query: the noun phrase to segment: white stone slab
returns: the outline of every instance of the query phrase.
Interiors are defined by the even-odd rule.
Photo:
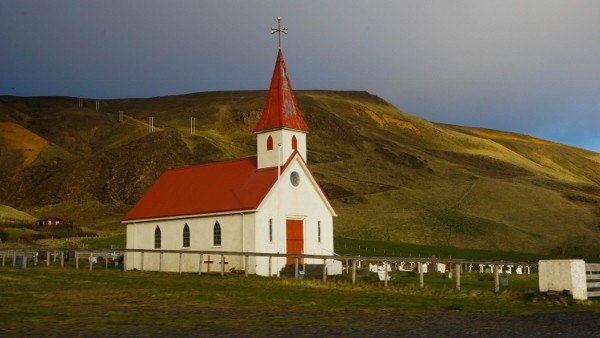
[[[583,300],[587,300],[587,288],[585,270],[585,262],[582,260],[541,260],[539,263],[539,287],[541,292],[554,291],[559,291],[568,290],[572,295],[574,299]]]

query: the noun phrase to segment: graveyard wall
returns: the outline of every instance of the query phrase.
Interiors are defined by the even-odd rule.
[[[572,295],[574,299],[583,300],[587,300],[587,288],[585,270],[585,262],[582,260],[541,260],[539,263],[539,284],[540,292],[568,290]]]

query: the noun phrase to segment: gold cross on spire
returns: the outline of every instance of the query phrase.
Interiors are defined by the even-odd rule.
[[[283,28],[281,28],[281,17],[277,17],[278,24],[276,29],[273,25],[271,28],[271,35],[275,34],[276,32],[278,35],[278,47],[280,50],[281,46],[281,33],[284,33],[286,36],[288,32],[288,27],[286,26]]]

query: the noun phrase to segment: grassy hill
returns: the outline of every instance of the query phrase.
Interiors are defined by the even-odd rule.
[[[4,205],[0,205],[0,222],[32,222],[36,220],[34,217],[25,212],[20,211],[11,207]]]
[[[401,111],[379,98],[366,92],[297,91],[297,101],[311,129],[308,139],[308,164],[330,198],[339,215],[335,222],[335,235],[352,238],[545,254],[552,253],[598,255],[600,250],[600,154],[516,133],[432,123]],[[111,233],[123,233],[121,218],[165,169],[253,155],[255,151],[255,136],[251,133],[266,99],[265,91],[241,91],[237,92],[211,92],[142,99],[103,100],[97,112],[93,100],[85,100],[83,108],[79,108],[77,99],[66,97],[0,97],[0,202],[36,215],[56,215],[72,220],[78,225]],[[189,123],[191,116],[196,117],[196,135],[190,135]],[[148,116],[154,116],[155,132],[148,132]],[[124,122],[118,119],[118,111],[124,111]]]

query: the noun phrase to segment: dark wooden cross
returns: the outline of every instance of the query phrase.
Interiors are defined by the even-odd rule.
[[[215,262],[210,259],[210,255],[208,255],[208,259],[205,261],[203,262],[207,264],[207,272],[210,272],[210,264]]]
[[[218,263],[221,264],[226,265],[230,263],[228,261],[227,263],[226,257],[227,256],[223,256],[223,261]]]
[[[281,28],[281,17],[277,17],[278,23],[277,27],[276,29],[273,25],[271,28],[271,35],[275,34],[276,32],[278,35],[278,48],[281,48],[281,33],[284,33],[286,36],[288,32],[288,27],[286,26],[283,28]]]

